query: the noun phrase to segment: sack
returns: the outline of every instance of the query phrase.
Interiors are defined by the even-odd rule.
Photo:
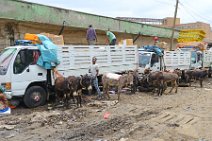
[[[39,44],[40,42],[40,41],[37,35],[35,34],[26,33],[24,37],[25,40],[28,40],[32,41],[33,44]]]
[[[41,33],[39,34],[44,35],[50,39],[54,44],[59,45],[64,45],[64,40],[62,35],[56,35],[48,33]]]
[[[6,115],[11,114],[11,109],[8,107],[5,108],[1,110],[0,111],[0,117],[2,115]]]

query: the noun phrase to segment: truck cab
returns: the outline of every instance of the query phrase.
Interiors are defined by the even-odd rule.
[[[148,48],[144,49],[142,48],[138,50],[139,52],[139,69],[140,73],[144,73],[144,69],[149,68],[153,71],[159,71],[167,69],[168,70],[180,69],[182,70],[186,69],[190,69],[192,65],[195,69],[197,65],[199,65],[197,60],[198,58],[198,56],[194,56],[192,57],[196,60],[192,63],[191,62],[191,57],[192,59],[191,51],[183,51],[179,50],[173,51],[163,51],[159,48],[155,46],[155,47],[150,46],[150,49]],[[149,50],[147,49],[152,50],[154,51],[148,51]]]
[[[199,68],[203,66],[203,53],[204,52],[195,50],[192,48],[185,48],[187,47],[179,49],[182,51],[190,51],[191,53],[191,60],[190,69],[192,69]]]
[[[4,88],[5,86],[6,91],[5,93],[8,99],[17,98],[22,97],[24,94],[24,103],[29,107],[35,107],[38,105],[42,105],[46,99],[45,83],[46,81],[46,70],[40,68],[36,63],[40,53],[37,47],[35,46],[14,46],[12,47],[8,47],[4,49],[0,56],[0,83]]]
[[[139,57],[139,72],[142,73],[143,73],[145,69],[149,68],[153,71],[159,71],[164,69],[164,65],[162,57],[158,56],[155,52],[146,51],[143,49],[138,49]]]

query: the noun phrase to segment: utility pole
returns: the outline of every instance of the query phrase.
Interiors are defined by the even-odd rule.
[[[172,30],[171,39],[170,49],[171,51],[173,47],[174,35],[175,28],[176,20],[177,12],[179,1],[180,0],[176,0],[176,5],[175,9],[174,18]]]

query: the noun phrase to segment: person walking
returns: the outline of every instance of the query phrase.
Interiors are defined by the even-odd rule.
[[[108,30],[106,33],[109,43],[109,45],[115,45],[116,43],[116,37],[112,32]]]
[[[89,45],[95,45],[97,41],[97,36],[95,30],[92,26],[93,25],[89,25],[88,29],[87,30],[86,38]]]
[[[99,88],[98,84],[98,80],[97,76],[99,75],[99,68],[97,62],[96,64],[97,59],[98,58],[94,57],[92,59],[92,64],[89,69],[89,73],[91,73],[92,81],[92,83],[96,90],[98,94],[97,99],[101,99],[102,97],[102,95]]]

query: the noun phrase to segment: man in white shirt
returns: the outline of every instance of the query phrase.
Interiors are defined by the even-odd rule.
[[[94,57],[92,59],[92,64],[89,69],[89,73],[91,73],[92,81],[93,85],[95,88],[98,94],[98,97],[96,98],[101,99],[101,93],[98,85],[98,81],[97,77],[99,74],[99,69],[98,64],[96,64],[97,59],[98,58]]]

